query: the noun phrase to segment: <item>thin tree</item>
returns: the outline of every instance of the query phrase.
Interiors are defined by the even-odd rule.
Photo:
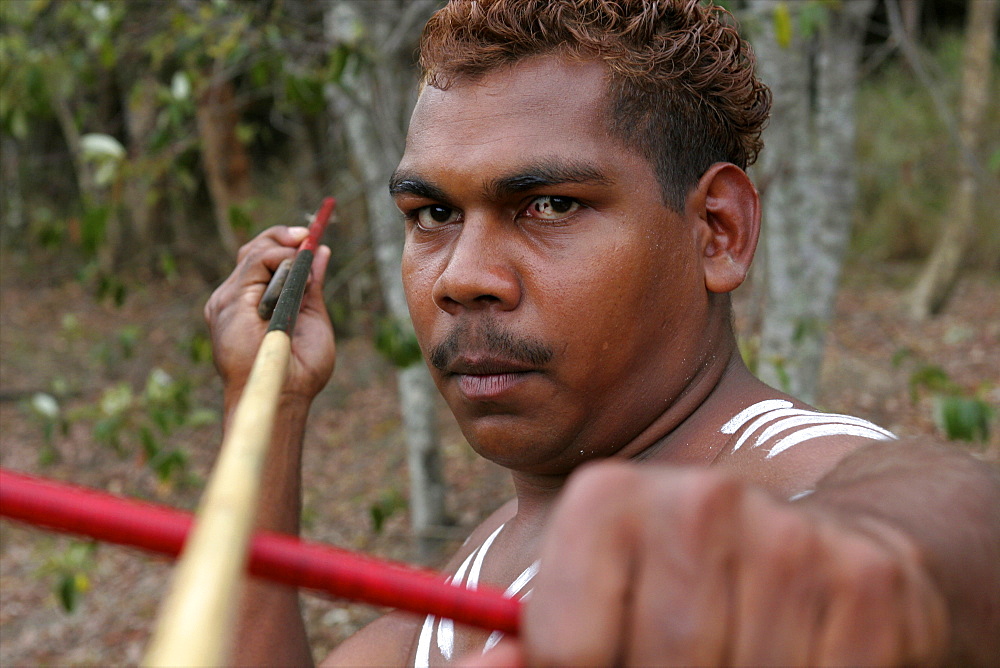
[[[749,0],[745,20],[758,31],[754,43],[762,79],[771,87],[774,100],[772,117],[764,137],[765,145],[757,171],[763,207],[762,255],[758,261],[755,285],[763,302],[757,372],[766,382],[807,400],[816,399],[825,333],[831,318],[856,197],[854,170],[855,107],[863,34],[875,0],[860,0],[834,4],[813,0],[792,3],[782,0]]]
[[[976,155],[988,101],[993,69],[993,55],[996,49],[996,35],[1000,0],[976,0],[968,3],[966,23],[966,39],[963,53],[957,141],[960,155],[957,187],[938,239],[908,297],[909,311],[914,319],[923,320],[939,313],[944,308],[958,281],[964,256],[976,234],[977,217],[976,213],[977,195],[984,170],[978,167]]]
[[[406,125],[415,99],[416,79],[413,56],[420,29],[437,5],[433,0],[387,0],[366,3],[332,2],[327,15],[329,36],[333,42],[352,45],[357,67],[346,67],[338,85],[329,87],[329,101],[343,127],[364,188],[371,233],[382,291],[395,331],[412,332],[401,277],[403,230],[399,214],[387,193],[387,183],[403,151]],[[436,390],[426,366],[417,358],[396,371],[408,456],[411,522],[422,557],[431,557],[436,542],[432,533],[445,522],[444,489],[437,428]]]

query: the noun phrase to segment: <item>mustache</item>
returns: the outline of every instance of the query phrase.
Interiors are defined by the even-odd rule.
[[[554,355],[554,350],[549,346],[539,341],[524,337],[517,337],[500,327],[495,320],[484,320],[473,332],[473,327],[466,325],[460,325],[451,330],[444,340],[432,349],[429,360],[435,368],[445,371],[463,351],[473,350],[478,354],[486,354],[508,360],[534,366],[541,366],[550,361]]]

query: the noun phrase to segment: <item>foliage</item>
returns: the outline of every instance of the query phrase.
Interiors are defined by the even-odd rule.
[[[941,432],[950,440],[975,441],[985,443],[989,438],[989,428],[994,412],[990,404],[981,398],[956,395],[937,395],[934,399],[934,413],[935,423]]]
[[[794,3],[783,1],[777,3],[774,8],[772,16],[775,37],[779,45],[785,48],[789,48],[796,37],[802,40],[807,40],[814,36],[824,25],[828,19],[828,9],[836,8],[841,0],[795,0]]]
[[[59,457],[58,451],[55,447],[55,438],[57,434],[64,436],[68,433],[69,423],[64,416],[60,405],[56,398],[47,393],[39,392],[32,396],[29,405],[29,413],[42,429],[44,441],[44,447],[39,453],[39,463],[43,465],[51,464],[57,461]]]
[[[935,241],[938,227],[947,210],[954,185],[958,157],[954,137],[935,110],[932,97],[903,62],[891,60],[862,82],[859,99],[858,148],[859,182],[859,214],[854,230],[853,251],[873,259],[913,259],[925,257]],[[1000,159],[995,157],[1000,150],[1000,104],[989,104],[983,135],[983,177],[987,182],[981,188],[980,209],[982,220],[996,220],[995,212],[1000,209],[1000,189],[995,185],[1000,177]],[[960,35],[949,34],[941,37],[930,54],[933,68],[941,85],[938,93],[955,109],[958,92],[962,42]],[[996,257],[1000,257],[1000,226],[986,224],[979,227],[979,241],[970,253],[970,264],[988,267],[997,267]]]
[[[390,361],[396,368],[405,368],[419,362],[423,357],[415,334],[409,322],[401,323],[393,317],[383,317],[377,324],[375,343],[376,349]]]
[[[148,375],[145,385],[140,392],[135,392],[129,383],[121,382],[107,387],[96,402],[86,404],[69,412],[63,411],[56,398],[46,393],[36,393],[31,399],[28,410],[41,427],[47,448],[39,454],[39,462],[45,466],[59,459],[54,440],[57,434],[67,435],[71,424],[82,421],[91,423],[91,432],[95,441],[114,450],[122,457],[137,453],[163,484],[175,481],[187,470],[188,453],[185,447],[171,444],[171,438],[182,429],[193,429],[213,422],[219,419],[213,410],[192,405],[192,384],[187,378],[175,379],[160,368],[154,368]],[[126,328],[119,336],[119,345],[127,351],[138,341],[138,328]]]
[[[982,387],[973,392],[968,392],[953,381],[949,375],[938,365],[920,362],[910,376],[909,380],[910,398],[916,404],[923,393],[929,393],[931,398],[934,422],[941,434],[950,440],[985,443],[989,440],[990,426],[995,414],[993,407],[983,398],[988,388]],[[896,354],[893,362],[898,365],[912,354],[905,350]]]
[[[373,530],[375,534],[380,534],[384,527],[385,522],[396,513],[407,508],[408,504],[404,495],[398,490],[394,488],[382,493],[378,500],[371,505],[369,509]]]
[[[155,368],[150,373],[143,391],[137,395],[127,383],[120,383],[105,390],[97,404],[88,408],[84,414],[94,419],[93,435],[96,440],[125,455],[129,451],[124,444],[140,445],[143,458],[161,481],[167,482],[186,469],[188,452],[181,446],[170,446],[166,440],[177,430],[184,427],[196,427],[213,422],[218,418],[212,410],[192,407],[190,397],[192,386],[186,379],[175,380],[162,369]]]
[[[74,540],[63,550],[48,558],[39,569],[39,576],[54,578],[53,590],[60,604],[65,611],[71,613],[75,611],[82,597],[91,587],[89,572],[94,568],[98,543],[94,541],[78,541]]]
[[[123,254],[124,243],[137,243],[142,250],[162,243],[174,260],[190,252],[192,237],[205,239],[212,227],[191,225],[206,211],[204,178],[200,164],[196,108],[207,87],[218,81],[233,82],[241,116],[236,134],[244,145],[261,145],[269,154],[287,140],[290,129],[326,116],[322,89],[345,68],[343,54],[332,59],[322,40],[322,8],[300,0],[264,0],[187,3],[33,0],[0,3],[0,132],[18,142],[20,181],[32,187],[16,195],[25,199],[30,242],[79,247],[85,264],[100,258],[100,271],[85,271],[90,280],[110,273],[109,256],[142,258],[146,251]],[[238,226],[255,231],[260,222],[243,210],[231,212]],[[53,222],[32,233],[44,202]],[[58,152],[61,138],[64,159],[40,159],[38,149]],[[71,165],[71,171],[49,169],[47,161]],[[163,224],[151,225],[145,218],[156,215]],[[76,191],[72,197],[63,196],[68,187]]]

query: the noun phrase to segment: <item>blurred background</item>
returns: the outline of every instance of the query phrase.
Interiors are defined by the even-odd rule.
[[[0,465],[182,508],[193,509],[219,444],[221,405],[202,308],[210,292],[231,271],[238,246],[271,224],[303,224],[327,194],[338,197],[338,213],[324,240],[334,250],[324,293],[338,336],[338,370],[312,412],[306,446],[304,536],[433,568],[485,516],[512,495],[505,472],[473,454],[427,378],[407,318],[397,271],[403,228],[384,186],[399,157],[416,88],[415,51],[421,27],[439,3],[432,0],[156,0],[3,0],[0,14]],[[750,170],[764,200],[764,232],[752,279],[735,294],[737,328],[746,360],[763,378],[828,410],[858,414],[902,434],[933,434],[986,459],[1000,460],[1000,110],[996,82],[997,0],[733,0],[726,2],[757,50],[761,75],[774,91],[775,107],[760,162]],[[0,665],[129,664],[139,662],[169,571],[169,563],[130,551],[4,522],[0,522]],[[380,611],[307,595],[303,603],[317,658]]]

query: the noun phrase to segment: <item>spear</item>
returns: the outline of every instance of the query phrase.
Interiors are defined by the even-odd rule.
[[[259,496],[263,464],[272,432],[279,396],[286,377],[291,355],[291,336],[304,293],[314,255],[335,204],[333,198],[326,198],[310,226],[308,235],[298,249],[233,417],[214,469],[200,503],[192,530],[175,571],[172,583],[144,661],[147,666],[221,665],[226,662],[235,626],[235,604],[241,592],[241,577],[246,561],[254,514]]]
[[[485,629],[517,635],[519,602],[485,585],[473,590],[452,586],[440,574],[273,532],[257,531],[250,541],[246,571],[251,575],[286,585],[313,590],[337,597],[424,614],[431,614]],[[180,553],[193,521],[191,514],[170,507],[118,497],[105,492],[7,470],[0,467],[0,516],[50,529],[175,557]]]

